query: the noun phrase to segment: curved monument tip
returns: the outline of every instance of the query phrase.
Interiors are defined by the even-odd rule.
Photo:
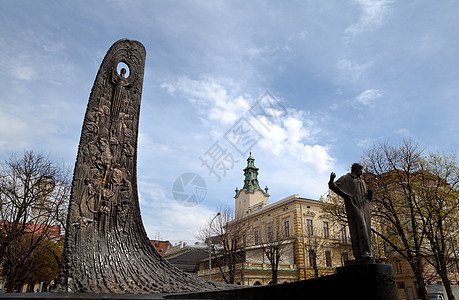
[[[68,214],[64,252],[56,291],[103,293],[138,293],[195,291],[216,289],[211,282],[183,273],[161,257],[149,240],[142,224],[137,187],[137,176],[136,172],[138,135],[141,97],[146,54],[144,46],[140,42],[127,39],[121,39],[112,45],[103,60],[92,88],[82,128],[77,158],[75,165]],[[125,77],[115,72],[118,62],[125,62],[134,76]]]
[[[140,41],[133,39],[125,38],[121,38],[123,39],[120,39],[114,43],[112,44],[114,45],[122,42],[126,42],[137,43],[141,44],[143,47],[143,45]]]
[[[123,41],[137,42],[139,41],[127,38],[122,38],[118,40],[114,43],[112,44],[116,44]]]
[[[111,46],[107,52],[108,53],[114,52],[113,49],[116,49],[123,46],[120,45],[125,44],[129,44],[133,46],[139,50],[141,50],[141,55],[145,61],[146,55],[146,51],[145,47],[140,41],[132,39],[125,38],[121,38],[123,39],[120,39],[111,45]]]

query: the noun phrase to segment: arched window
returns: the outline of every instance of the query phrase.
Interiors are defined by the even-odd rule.
[[[255,286],[262,285],[260,281],[255,281],[253,285]]]

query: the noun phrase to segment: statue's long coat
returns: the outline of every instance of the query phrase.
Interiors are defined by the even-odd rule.
[[[346,212],[348,220],[354,257],[359,258],[371,255],[371,230],[370,209],[367,195],[368,191],[365,181],[359,176],[352,173],[349,173],[339,178],[335,183],[335,186],[345,195],[344,198]]]

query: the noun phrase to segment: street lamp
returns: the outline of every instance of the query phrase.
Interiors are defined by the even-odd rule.
[[[211,238],[212,238],[210,235],[209,240],[209,280],[211,280],[211,248],[212,241]],[[210,223],[209,226],[210,230],[209,232],[211,236],[212,232],[211,234],[212,227],[212,223],[215,219],[217,217],[222,213],[218,212],[213,218]]]

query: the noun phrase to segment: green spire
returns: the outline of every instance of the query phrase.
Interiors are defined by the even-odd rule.
[[[247,192],[253,192],[260,188],[257,177],[259,169],[255,167],[254,163],[254,159],[251,155],[251,150],[250,153],[248,160],[247,158],[247,166],[244,170],[243,169],[245,178],[244,181],[244,185],[243,189]]]

